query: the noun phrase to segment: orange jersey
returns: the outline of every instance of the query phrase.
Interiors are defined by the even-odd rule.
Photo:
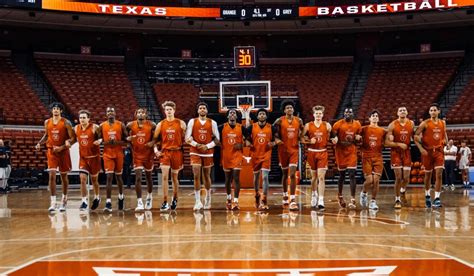
[[[333,126],[333,131],[337,136],[339,141],[336,146],[336,149],[347,149],[351,148],[354,152],[356,148],[353,143],[355,139],[355,135],[360,134],[361,129],[362,127],[359,121],[355,120],[348,122],[344,119],[337,121]],[[350,145],[344,145],[344,142],[350,143]]]
[[[106,143],[114,139],[117,143],[118,142],[122,141],[122,124],[121,122],[116,120],[111,126],[108,121],[102,123],[101,125],[103,141]],[[114,158],[116,157],[117,153],[123,153],[122,146],[123,145],[115,145],[105,144],[104,146],[104,150],[103,154],[105,157]]]
[[[361,148],[363,158],[372,157],[381,157],[386,134],[386,130],[381,127],[375,127],[370,125],[362,127],[361,133],[362,137],[362,146]]]
[[[322,121],[319,127],[316,126],[314,122],[310,122],[308,125],[308,129],[307,134],[309,138],[310,139],[315,138],[317,143],[313,144],[308,144],[308,149],[319,150],[327,149],[326,148],[329,137],[329,134],[327,124],[326,122]]]
[[[414,130],[414,126],[412,121],[408,120],[407,119],[404,125],[402,125],[398,119],[393,121],[393,130],[394,142],[397,143],[403,143],[407,145],[408,146],[410,146],[411,138],[413,136]]]
[[[161,150],[176,150],[181,149],[184,139],[183,130],[181,126],[181,121],[178,119],[174,119],[173,121],[169,121],[165,120],[161,121],[161,127],[160,131],[161,139]]]
[[[284,144],[278,147],[283,146],[289,154],[290,153],[297,152],[299,148],[299,139],[301,125],[300,127],[300,121],[298,117],[293,117],[290,123],[286,116],[282,116],[281,118],[280,131],[281,139]]]
[[[423,131],[422,140],[423,147],[426,149],[430,149],[439,148],[445,145],[445,135],[446,131],[445,122],[442,120],[438,120],[438,122],[434,123],[432,119],[429,119],[424,121],[426,125],[426,127]]]
[[[242,150],[238,150],[234,149],[234,144],[243,144],[243,140],[242,125],[237,122],[233,129],[229,124],[230,123],[225,123],[222,130],[221,142],[222,158],[228,158],[232,159],[235,155],[240,156],[242,155]]]
[[[133,156],[133,158],[139,160],[146,160],[153,159],[153,147],[148,147],[146,144],[152,140],[153,134],[153,124],[151,121],[145,120],[141,128],[138,124],[138,121],[133,121],[130,126],[130,131],[129,135],[134,136],[131,141]]]
[[[203,125],[199,119],[200,118],[195,118],[194,121],[192,132],[192,136],[195,142],[199,144],[203,144],[205,145],[213,141],[212,120],[210,119],[208,117]],[[190,149],[191,154],[197,154],[203,155],[213,154],[215,149],[211,148],[204,152],[203,151],[199,151],[196,147],[191,147],[191,151]]]
[[[65,118],[61,118],[56,125],[53,123],[53,119],[51,118],[47,120],[46,127],[46,131],[48,136],[47,140],[46,145],[47,148],[51,148],[54,146],[62,146],[66,143],[65,142],[69,137],[69,136],[66,125],[66,120]]]
[[[80,156],[84,158],[88,158],[98,156],[100,153],[100,146],[92,144],[95,140],[94,126],[93,124],[89,124],[86,128],[87,129],[82,129],[82,125],[77,125],[75,131],[79,145],[79,148]]]
[[[268,143],[272,141],[272,126],[267,123],[262,129],[257,123],[253,123],[252,128],[251,139],[253,146],[251,150],[252,152],[252,158],[255,160],[263,160],[271,157],[271,152],[272,152],[271,148],[267,147]]]

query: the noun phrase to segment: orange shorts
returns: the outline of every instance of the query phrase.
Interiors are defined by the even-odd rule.
[[[403,150],[399,148],[392,148],[391,151],[391,165],[392,169],[402,168],[405,170],[411,170],[411,153],[410,148]]]
[[[54,153],[52,149],[53,148],[48,148],[47,152],[47,156],[48,170],[49,171],[53,170],[58,171],[61,173],[66,173],[71,171],[72,167],[69,149],[66,149],[58,153]]]
[[[270,158],[260,158],[256,159],[252,157],[251,161],[253,170],[253,172],[259,172],[260,170],[265,171],[270,171],[271,162]]]
[[[153,157],[149,159],[139,159],[133,158],[133,169],[135,170],[140,169],[150,172],[148,171],[153,171],[154,166],[154,162]]]
[[[328,170],[328,153],[325,149],[325,151],[320,151],[316,152],[314,151],[308,150],[307,155],[307,161],[313,171],[320,169]]]
[[[422,156],[422,163],[425,169],[425,171],[432,171],[434,167],[434,169],[443,168],[444,170],[444,153],[441,148],[436,150],[430,149],[432,150],[427,150],[428,154],[427,156]]]
[[[201,166],[205,168],[208,168],[214,166],[214,162],[213,157],[205,157],[197,155],[192,154],[190,157],[191,165],[197,166]]]
[[[101,163],[100,156],[95,156],[97,157],[85,158],[81,157],[79,163],[79,170],[89,174],[92,176],[95,176],[99,174],[101,167]]]
[[[348,148],[348,149],[336,147],[335,153],[337,168],[338,166],[338,170],[342,171],[346,169],[356,169],[357,167],[357,154],[355,146],[353,147],[355,148]]]
[[[290,167],[290,166],[297,167],[298,165],[298,153],[297,149],[296,151],[289,152],[281,146],[279,146],[278,150],[279,164],[282,169],[286,169]]]
[[[224,171],[229,171],[234,169],[236,170],[240,170],[242,167],[243,156],[242,152],[238,151],[240,152],[235,152],[230,156],[221,155],[221,163]]]
[[[364,175],[370,175],[374,174],[379,175],[381,176],[383,171],[383,160],[381,156],[379,157],[362,157],[362,168]]]
[[[105,172],[106,174],[113,173],[118,174],[122,174],[124,163],[124,157],[123,153],[121,154],[117,154],[115,158],[111,158],[106,156],[103,156],[104,166]]]
[[[160,158],[160,166],[164,166],[169,167],[171,168],[172,172],[177,172],[183,169],[183,154],[181,150],[164,150]]]

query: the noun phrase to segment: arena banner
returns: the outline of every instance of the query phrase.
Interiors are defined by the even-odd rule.
[[[62,0],[42,0],[42,8],[48,10],[52,10],[100,14],[123,15],[141,16],[164,17],[174,17],[207,18],[220,18],[220,8],[196,8],[174,7],[141,6],[137,5],[125,5],[101,3],[90,3]]]
[[[395,3],[364,4],[343,6],[326,6],[304,7],[299,7],[299,17],[318,17],[352,15],[360,15],[381,14],[392,13],[409,12],[430,10],[459,8],[463,7],[474,6],[474,0],[413,0],[415,1],[410,1]]]

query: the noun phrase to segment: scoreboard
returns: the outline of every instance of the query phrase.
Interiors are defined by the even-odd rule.
[[[298,17],[298,9],[294,7],[240,7],[230,8],[223,7],[221,10],[221,18],[228,19],[287,19],[294,18]]]
[[[235,46],[234,49],[234,67],[237,69],[255,68],[256,66],[255,51],[255,47],[253,46]]]

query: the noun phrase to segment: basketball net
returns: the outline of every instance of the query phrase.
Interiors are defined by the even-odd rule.
[[[244,120],[249,118],[246,118],[246,113],[250,110],[251,106],[250,104],[240,104],[239,106],[239,110],[240,110],[242,114],[242,119]]]

